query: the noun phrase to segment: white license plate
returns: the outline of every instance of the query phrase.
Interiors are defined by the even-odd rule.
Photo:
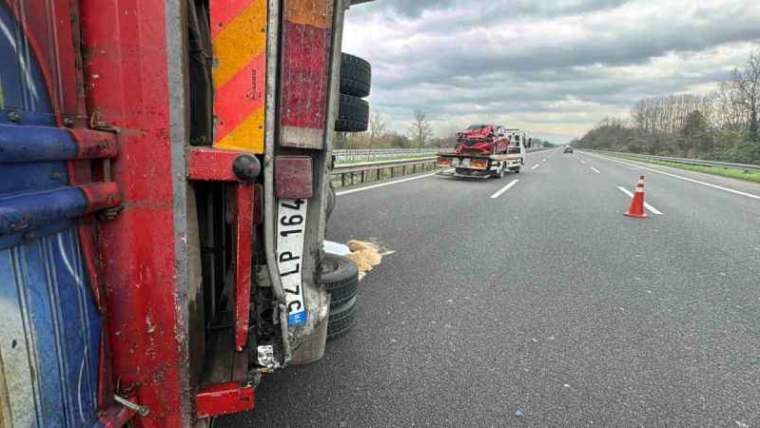
[[[302,281],[304,234],[306,224],[307,200],[301,199],[297,200],[279,199],[278,204],[277,229],[277,262],[283,288],[285,292],[288,315],[288,326],[293,327],[304,325],[307,320],[307,313],[304,303]]]

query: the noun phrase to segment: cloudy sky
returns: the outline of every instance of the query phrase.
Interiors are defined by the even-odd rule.
[[[414,109],[426,110],[437,135],[443,135],[472,122],[491,122],[522,128],[557,143],[579,136],[604,117],[627,115],[632,104],[640,98],[675,93],[710,91],[738,65],[743,63],[751,51],[760,48],[760,0],[709,1],[683,0],[378,0],[352,7],[347,15],[343,50],[367,58],[373,65],[373,93],[370,100],[373,109],[382,113],[395,130],[406,132]]]

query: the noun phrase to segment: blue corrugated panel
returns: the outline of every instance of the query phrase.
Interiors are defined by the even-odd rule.
[[[56,129],[48,96],[38,66],[30,52],[21,30],[8,10],[5,2],[0,0],[0,222],[5,226],[0,226],[0,427],[72,427],[93,426],[97,420],[97,404],[96,400],[101,322],[82,261],[77,225],[74,217],[84,211],[84,199],[80,190],[69,186],[65,158],[76,152],[72,141],[64,131]]]
[[[2,355],[5,385],[9,392],[8,405],[14,426],[22,427],[31,426],[45,427],[56,426],[78,427],[92,424],[95,419],[100,323],[83,267],[75,227],[13,248],[0,251],[0,326],[0,355]]]
[[[9,234],[25,232],[50,223],[81,216],[86,210],[87,202],[83,192],[79,188],[73,187],[64,188],[41,192],[19,194],[7,197],[0,195],[0,236]]]
[[[33,126],[21,126],[14,124],[0,124],[0,163],[21,162],[72,159],[77,155],[77,147],[70,134],[65,130],[53,127]]]

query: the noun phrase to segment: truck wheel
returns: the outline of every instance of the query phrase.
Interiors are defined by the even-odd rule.
[[[357,310],[357,298],[355,297],[342,305],[331,309],[328,321],[327,340],[332,340],[342,336],[348,332],[353,327]]]
[[[369,115],[369,104],[360,98],[350,95],[340,94],[339,114],[335,124],[335,131],[340,132],[363,132],[368,129]]]
[[[521,167],[518,167],[513,170],[516,174],[519,174],[521,170]]]
[[[341,60],[341,71],[340,92],[344,94],[363,98],[369,96],[371,85],[371,66],[369,62],[359,57],[350,54],[342,53]]]
[[[337,307],[354,298],[358,293],[358,270],[355,264],[350,260],[341,256],[330,254],[325,254],[322,263],[322,283],[331,296],[331,308]]]
[[[342,305],[354,298],[358,295],[358,288],[356,283],[339,288],[335,289],[330,292],[331,299],[330,302],[330,307],[334,308]]]

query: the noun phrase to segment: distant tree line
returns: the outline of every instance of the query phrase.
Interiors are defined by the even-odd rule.
[[[416,109],[412,114],[412,121],[406,133],[390,130],[382,113],[376,111],[371,114],[367,132],[360,133],[339,133],[336,141],[335,148],[340,149],[396,148],[453,148],[456,144],[456,130],[451,130],[442,137],[435,137],[427,113]],[[551,143],[545,142],[533,137],[534,146],[554,147]]]
[[[573,145],[584,148],[720,160],[748,163],[760,163],[760,55],[759,50],[751,54],[744,67],[735,69],[728,80],[721,82],[719,89],[708,95],[681,94],[640,100],[632,107],[630,119],[606,118],[580,139],[573,141]]]

